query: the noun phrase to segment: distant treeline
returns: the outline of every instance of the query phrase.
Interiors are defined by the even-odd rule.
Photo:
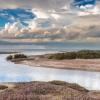
[[[99,60],[100,56],[100,50],[79,50],[81,51],[67,52],[61,53],[51,54],[47,57],[50,59],[55,59],[59,60],[68,59],[94,59],[98,58]]]

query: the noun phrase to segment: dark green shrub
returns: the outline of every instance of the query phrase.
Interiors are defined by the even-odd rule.
[[[68,59],[75,59],[76,57],[76,52],[67,52],[65,53],[59,53],[51,55],[47,58],[51,59],[55,59],[59,60]]]
[[[65,53],[65,58],[68,59],[76,59],[76,52],[69,52]]]
[[[12,59],[12,55],[10,55],[5,59],[10,60]]]
[[[49,83],[56,85],[60,85],[63,86],[68,84],[64,81],[50,81]]]
[[[21,58],[27,58],[27,56],[23,54],[15,54],[14,57],[14,59]]]
[[[78,51],[77,54],[77,58],[85,59],[89,59],[100,58],[100,51],[96,50],[80,50],[82,51]]]
[[[23,54],[12,54],[14,55],[10,55],[5,59],[9,60],[22,58],[27,58],[27,56]]]

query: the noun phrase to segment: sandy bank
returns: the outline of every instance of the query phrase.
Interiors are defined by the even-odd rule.
[[[46,57],[40,56],[36,55],[38,56],[31,56],[26,59],[22,59],[12,60],[14,62],[19,64],[23,64],[31,66],[35,67],[33,66],[40,67],[54,68],[63,69],[71,69],[78,70],[93,71],[98,71],[99,73],[100,69],[100,59],[73,59],[69,60],[65,59],[66,60],[61,60],[47,59]]]

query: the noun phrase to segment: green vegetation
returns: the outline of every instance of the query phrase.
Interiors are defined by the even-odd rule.
[[[59,60],[68,59],[93,59],[100,58],[100,50],[80,50],[82,51],[70,52],[60,53],[52,54],[48,56],[48,59],[55,59]]]
[[[10,55],[5,59],[10,60],[22,58],[27,58],[27,56],[23,54],[13,54],[11,55]]]

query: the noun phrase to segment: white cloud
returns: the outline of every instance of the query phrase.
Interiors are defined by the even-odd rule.
[[[99,19],[99,17],[92,17],[90,18],[89,16],[89,20],[86,16],[86,18],[80,18],[77,23],[71,24],[68,26],[67,25],[64,27],[61,26],[57,27],[53,27],[54,23],[53,22],[49,24],[52,25],[47,27],[49,28],[43,28],[42,25],[47,19],[35,19],[35,21],[33,20],[30,21],[28,26],[27,27],[23,27],[21,23],[20,22],[16,22],[12,24],[6,24],[4,29],[2,29],[3,35],[5,34],[5,35],[9,36],[9,34],[15,37],[20,38],[32,38],[44,40],[46,39],[49,40],[59,40],[57,39],[66,40],[72,40],[79,39],[90,40],[94,38],[100,37],[100,33],[99,33],[100,31],[99,26],[100,28],[100,23],[97,23]],[[48,20],[50,22],[52,21],[50,20]],[[56,24],[55,22],[55,26],[57,26]]]
[[[97,6],[92,7],[88,6],[88,7],[86,6],[82,6],[79,8],[83,10],[81,11],[82,10],[78,11],[76,12],[78,12],[78,16],[82,16],[95,15],[100,15],[100,8]]]
[[[58,20],[60,20],[58,19],[62,17],[58,14],[51,14],[51,15],[54,19]]]
[[[37,17],[38,18],[49,18],[48,14],[39,10],[35,9],[32,9],[32,11]]]
[[[12,36],[10,37],[14,36],[13,37],[17,34],[21,33],[21,29],[23,29],[23,25],[19,22],[15,22],[13,23],[9,23],[5,24],[5,27],[4,28],[0,30],[0,34],[3,38],[3,36],[9,37]]]
[[[31,10],[30,10],[34,15],[35,13],[36,17],[35,19],[25,20],[25,21],[28,25],[26,26],[22,25],[21,21],[16,21],[12,23],[7,23],[3,29],[0,32],[1,35],[0,36],[10,36],[19,38],[33,38],[50,39],[58,39],[67,40],[74,39],[78,39],[80,38],[85,39],[93,37],[99,36],[100,33],[99,32],[100,23],[98,22],[99,18],[98,16],[100,13],[99,6],[93,7],[90,9],[89,7],[85,6],[81,6],[81,8],[76,10],[70,8],[66,5],[64,3],[64,5],[56,9],[53,8],[48,10],[34,8]],[[92,27],[93,29],[90,28]]]

